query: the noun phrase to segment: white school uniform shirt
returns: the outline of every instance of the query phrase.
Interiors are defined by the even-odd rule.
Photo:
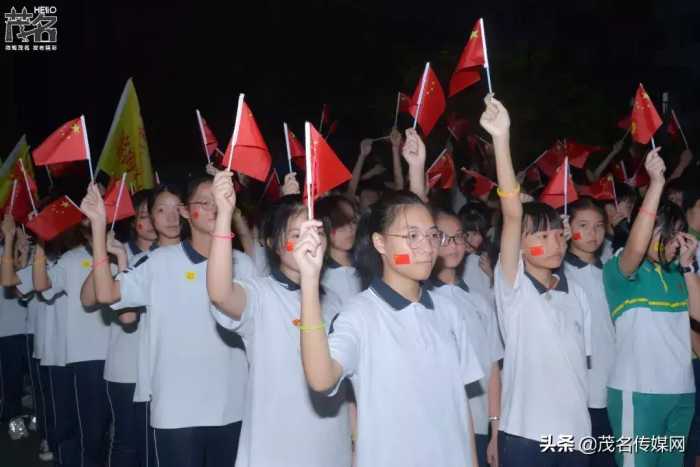
[[[160,247],[146,256],[133,267],[117,276],[120,286],[121,300],[111,306],[115,310],[145,306],[148,317],[147,338],[148,382],[138,382],[143,390],[151,393],[151,427],[162,429],[207,426],[222,426],[241,420],[247,374],[245,354],[241,348],[235,348],[223,340],[229,338],[218,329],[209,311],[210,303],[206,287],[206,258],[196,252],[187,240],[179,244]]]
[[[358,412],[358,437],[356,443],[357,467],[377,466],[388,467],[432,466],[457,467],[471,466],[471,448],[469,437],[470,411],[464,386],[484,377],[469,339],[463,315],[452,302],[423,288],[419,302],[411,303],[379,279],[375,279],[369,288],[346,302],[334,323],[329,339],[331,357],[342,366],[342,378],[349,377],[355,390]]]
[[[611,239],[606,237],[604,241],[600,257],[600,259],[603,264],[607,262],[614,254],[612,243]]]
[[[454,304],[462,314],[466,324],[466,329],[470,344],[484,373],[484,377],[467,387],[470,409],[474,423],[475,434],[488,435],[489,426],[488,413],[488,389],[493,365],[503,358],[504,352],[499,330],[495,307],[478,294],[473,292],[462,280],[455,284],[447,284],[435,279],[430,280],[431,292],[444,298]]]
[[[330,257],[327,261],[327,266],[322,276],[321,283],[325,290],[329,290],[335,293],[343,302],[361,291],[361,285],[360,278],[355,267],[349,266],[342,266]]]
[[[577,447],[581,439],[592,434],[588,406],[588,379],[587,358],[590,354],[590,307],[584,292],[578,284],[567,280],[564,272],[558,271],[559,280],[555,289],[549,291],[525,272],[522,258],[520,258],[515,282],[512,287],[504,278],[499,259],[495,273],[495,289],[498,313],[505,349],[504,363],[502,373],[502,387],[500,431],[539,442],[542,436],[552,435],[556,441],[560,435],[573,435]]]
[[[21,305],[16,297],[11,296],[11,288],[0,288],[0,337],[4,337],[25,334],[27,330],[27,308]],[[0,245],[0,255],[3,255],[4,247]]]
[[[589,371],[589,407],[598,409],[607,407],[607,388],[609,379],[615,360],[615,329],[610,314],[603,281],[602,263],[598,260],[594,265],[587,263],[571,253],[567,253],[564,262],[564,268],[567,279],[574,281],[585,291],[591,310],[591,363]]]
[[[462,278],[464,282],[468,285],[471,292],[479,294],[488,302],[495,305],[495,298],[493,288],[491,284],[491,280],[487,274],[482,270],[479,264],[480,260],[480,255],[475,253],[468,255],[465,259],[465,263]]]
[[[244,341],[250,366],[248,393],[240,438],[236,467],[280,466],[291,467],[325,467],[332,466],[349,467],[351,463],[351,436],[347,409],[342,392],[332,399],[311,391],[307,385],[302,366],[299,329],[295,324],[300,315],[301,300],[299,286],[291,281],[278,270],[273,270],[270,276],[244,281],[235,280],[246,290],[246,306],[240,320],[233,320],[212,305],[212,314],[221,325],[238,333]],[[321,297],[322,312],[327,327],[339,310],[340,298],[326,289]]]
[[[257,270],[259,276],[264,277],[268,276],[270,274],[270,270],[266,251],[265,247],[256,239],[253,243],[254,250],[253,255],[253,260]]]
[[[34,291],[32,273],[32,264],[15,272],[20,282],[16,287],[20,294],[27,297],[26,300],[28,312],[28,316],[34,314],[35,318],[33,335],[34,334],[32,354],[33,358],[41,360],[43,355],[46,337],[47,315],[46,309],[47,305]]]
[[[45,304],[44,313],[43,331],[40,337],[41,343],[39,349],[40,357],[42,366],[66,366],[66,330],[67,320],[65,316],[67,312],[67,296],[64,290],[59,292],[51,288],[38,294],[40,301]],[[17,272],[22,283],[17,286],[21,293],[26,294],[34,290],[31,268]],[[47,271],[56,266],[57,260],[47,261]]]
[[[84,246],[79,246],[63,254],[58,260],[55,266],[47,271],[54,293],[65,292],[67,297],[65,319],[66,341],[66,364],[77,362],[106,360],[109,337],[110,312],[108,308],[103,306],[85,307],[81,304],[80,295],[82,286],[92,269],[92,253]]]

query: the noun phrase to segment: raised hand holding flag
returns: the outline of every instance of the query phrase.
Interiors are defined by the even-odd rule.
[[[424,72],[419,83],[414,92],[409,112],[414,118],[413,129],[419,124],[426,137],[432,130],[436,122],[444,112],[446,107],[446,102],[444,93],[437,77],[431,68],[429,61],[425,66]]]
[[[630,131],[633,139],[637,142],[643,144],[648,144],[651,139],[652,147],[655,147],[653,136],[657,129],[662,125],[662,121],[643,85],[640,83],[636,92],[631,117],[631,122]]]
[[[492,89],[487,51],[483,18],[477,21],[472,30],[467,43],[461,55],[457,66],[450,80],[449,87],[449,98],[481,80],[481,75],[479,67],[483,66],[486,71],[489,93],[493,93]]]

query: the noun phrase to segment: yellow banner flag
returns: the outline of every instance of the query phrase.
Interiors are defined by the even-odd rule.
[[[154,180],[152,167],[138,99],[131,77],[127,82],[121,96],[104,146],[96,170],[101,170],[114,178],[120,178],[126,171],[128,185],[138,190],[153,188]]]
[[[15,179],[20,183],[26,183],[21,170],[19,160],[21,160],[27,173],[32,191],[36,191],[34,180],[34,170],[30,152],[30,148],[26,140],[26,135],[22,135],[19,141],[18,141],[8,157],[0,168],[0,206],[4,206],[9,199],[12,190],[12,186]]]

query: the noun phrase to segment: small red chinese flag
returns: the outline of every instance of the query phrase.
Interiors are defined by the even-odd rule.
[[[564,140],[563,145],[563,149],[565,156],[569,158],[569,164],[580,169],[584,168],[587,158],[593,153],[598,152],[605,149],[599,146],[585,145],[571,140]]]
[[[650,184],[650,178],[643,164],[640,164],[634,174],[630,178],[625,181],[628,185],[634,188],[641,188],[646,186]]]
[[[13,190],[7,200],[5,206],[3,206],[2,211],[5,212],[11,208],[11,213],[16,222],[23,224],[25,224],[28,216],[32,211],[32,205],[29,192],[27,191],[26,184],[23,179],[17,179],[13,182],[15,183]]]
[[[477,197],[481,197],[490,193],[493,188],[497,186],[496,183],[479,173],[465,168],[461,168],[462,172],[464,172],[468,179],[473,179],[474,181],[472,186],[469,193]]]
[[[542,180],[541,176],[540,171],[536,165],[528,169],[525,177],[526,181],[534,183],[542,184]]]
[[[122,183],[121,179],[115,181],[113,180],[108,187],[104,196],[104,201],[106,213],[106,218],[108,222],[114,222],[137,215],[129,192],[128,187],[124,186],[121,190],[121,199],[119,196],[120,187]],[[119,204],[117,207],[117,201],[119,197]]]
[[[680,133],[678,125],[675,118],[673,117],[672,117],[669,122],[666,130],[672,141],[677,141],[680,135]]]
[[[627,174],[626,167],[623,161],[619,161],[611,166],[610,172],[614,177],[617,180],[621,182],[625,182],[628,178]]]
[[[236,137],[236,141],[231,140],[226,150],[223,162],[223,166],[229,166],[229,160],[233,158],[230,166],[232,170],[242,173],[262,182],[265,182],[271,167],[272,160],[271,155],[250,109],[243,99],[239,97],[238,120],[238,131]]]
[[[62,233],[80,223],[83,216],[81,212],[66,196],[62,196],[47,206],[35,217],[31,221],[27,222],[26,227],[44,241],[50,241]]]
[[[447,127],[453,137],[458,141],[462,141],[469,134],[470,128],[470,123],[466,118],[458,117],[456,113],[452,112],[447,117]]]
[[[65,123],[51,134],[47,139],[32,152],[33,157],[36,165],[39,166],[79,160],[84,160],[88,158],[88,148],[86,143],[85,129],[80,116]]]
[[[305,170],[305,150],[304,146],[298,139],[291,130],[288,130],[289,149],[292,160],[297,167],[301,170]]]
[[[427,136],[432,130],[437,121],[444,112],[446,107],[446,102],[444,93],[437,77],[428,63],[425,70],[414,92],[409,112],[417,121],[423,131],[423,135]]]
[[[202,137],[204,145],[205,145],[207,154],[211,157],[219,146],[218,140],[213,132],[207,123],[204,117],[197,111],[197,116],[199,121],[201,137]]]
[[[348,181],[352,178],[351,174],[322,136],[311,124],[307,122],[309,129],[308,134],[310,137],[310,154],[311,162],[313,199],[316,200],[323,194]],[[308,199],[307,184],[305,184],[303,199]]]
[[[610,174],[607,176],[601,177],[599,180],[586,187],[582,187],[580,190],[581,195],[589,196],[597,200],[615,200],[615,192],[613,176]]]
[[[565,159],[565,155],[563,150],[561,150],[561,142],[557,141],[552,147],[545,151],[545,153],[539,158],[535,164],[545,176],[550,177],[554,175]]]
[[[466,88],[480,81],[481,77],[481,68],[485,63],[485,56],[482,38],[481,21],[478,19],[471,33],[467,43],[461,55],[457,66],[451,78],[449,85],[449,98]]]
[[[274,168],[271,172],[267,182],[263,191],[262,199],[268,201],[273,202],[277,200],[282,196],[281,187],[280,181],[277,173]]]
[[[547,185],[543,190],[540,196],[540,201],[549,205],[556,209],[568,204],[576,201],[578,197],[575,187],[567,168],[567,161],[563,162]]]
[[[441,176],[436,182],[435,186],[442,189],[450,189],[455,185],[456,172],[452,154],[446,150],[444,150],[427,170],[428,181],[437,175]]]
[[[662,125],[662,121],[653,104],[649,96],[644,89],[643,85],[640,83],[635,96],[631,117],[631,127],[630,131],[633,139],[637,142],[643,144],[648,144],[651,139],[658,128]]]
[[[411,98],[407,95],[401,92],[399,92],[399,112],[405,113],[409,113],[410,111],[410,107],[412,103]]]

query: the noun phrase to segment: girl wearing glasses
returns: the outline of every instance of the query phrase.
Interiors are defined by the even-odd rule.
[[[156,230],[159,225],[158,218],[162,215],[167,224],[169,237],[173,237],[181,217],[186,221],[190,234],[186,240],[169,246],[163,245],[114,278],[104,265],[107,261],[104,203],[95,186],[91,185],[80,207],[91,220],[94,245],[93,290],[86,286],[82,298],[86,303],[94,299],[117,310],[145,306],[149,319],[147,344],[149,364],[151,426],[154,434],[155,456],[158,465],[178,467],[200,467],[205,463],[213,467],[230,467],[235,460],[247,375],[247,366],[243,347],[218,330],[209,312],[210,303],[206,290],[206,268],[216,212],[212,197],[211,178],[194,179],[189,183],[184,204],[169,204],[154,212]]]
[[[483,375],[468,339],[464,319],[453,303],[426,289],[420,284],[427,279],[435,263],[442,236],[428,207],[414,194],[401,191],[386,195],[361,219],[355,255],[362,278],[370,287],[346,302],[329,335],[325,331],[318,287],[326,244],[318,234],[319,221],[306,221],[301,228],[301,238],[293,254],[301,270],[302,307],[301,320],[301,350],[306,379],[313,390],[334,394],[344,378],[349,377],[355,389],[359,414],[356,453],[358,466],[476,466],[472,423],[464,386],[480,379]],[[415,132],[409,129],[403,157],[419,162],[425,159],[425,148]]]
[[[298,250],[302,224],[306,219],[306,209],[298,196],[284,196],[270,209],[261,229],[261,238],[264,242],[271,275],[239,281],[236,269],[231,267],[230,225],[236,201],[230,172],[220,172],[215,177],[213,193],[218,209],[207,273],[207,286],[212,303],[212,314],[220,325],[239,334],[245,344],[250,366],[250,372],[237,467],[273,466],[304,467],[351,466],[351,434],[344,394],[329,398],[311,391],[305,382],[300,355],[299,334],[305,329],[300,320],[301,299],[300,276],[301,270],[293,251]],[[324,334],[339,309],[340,297],[325,288],[321,295]],[[322,223],[314,224],[315,234],[325,245],[326,235]],[[317,281],[315,286],[318,297],[320,288]]]

